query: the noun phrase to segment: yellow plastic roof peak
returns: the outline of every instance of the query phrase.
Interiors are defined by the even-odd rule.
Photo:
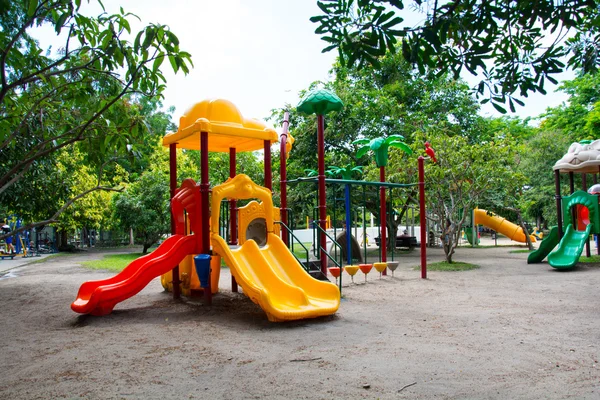
[[[208,151],[213,152],[229,152],[229,148],[235,148],[237,152],[252,151],[264,149],[264,141],[277,142],[278,138],[277,132],[259,120],[244,118],[240,111],[232,102],[222,99],[207,99],[193,105],[181,117],[178,131],[166,134],[163,140],[164,147],[176,143],[178,148],[200,150],[200,132],[208,132]]]

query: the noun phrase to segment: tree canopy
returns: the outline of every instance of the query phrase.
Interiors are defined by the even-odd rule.
[[[318,25],[315,32],[327,43],[323,53],[337,48],[342,65],[380,65],[379,58],[389,51],[393,53],[399,49],[403,58],[424,74],[428,68],[440,74],[450,72],[457,79],[464,70],[482,77],[474,89],[477,96],[483,96],[482,103],[489,102],[500,112],[506,113],[505,103],[514,112],[515,104],[524,105],[523,101],[516,97],[526,97],[531,93],[546,93],[546,81],[557,83],[555,76],[567,68],[578,69],[583,73],[596,72],[600,64],[600,7],[596,0],[535,1],[423,0],[319,0],[318,5],[322,13],[310,19]]]
[[[160,96],[166,84],[161,68],[165,59],[174,71],[187,73],[191,65],[191,56],[179,48],[179,40],[167,26],[152,23],[136,33],[131,31],[130,20],[137,17],[124,11],[110,15],[104,12],[97,16],[89,16],[82,13],[82,0],[21,0],[1,3],[0,12],[0,133],[0,202],[9,209],[18,207],[20,196],[27,192],[33,198],[51,189],[53,183],[52,176],[56,171],[56,158],[61,151],[80,152],[82,162],[96,178],[96,184],[78,193],[71,192],[69,200],[62,205],[48,203],[50,210],[35,223],[23,228],[57,222],[61,212],[83,195],[98,190],[110,190],[115,162],[139,156],[138,147],[143,145],[149,126],[145,123],[143,105],[138,98]],[[40,26],[52,27],[62,45],[55,49],[41,47],[31,31]]]

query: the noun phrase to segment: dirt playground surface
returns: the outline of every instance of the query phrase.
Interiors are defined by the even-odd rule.
[[[61,256],[12,270],[0,283],[0,339],[0,399],[256,399],[265,398],[300,399],[430,399],[600,399],[600,265],[587,264],[567,272],[556,271],[547,264],[526,265],[526,254],[509,252],[515,249],[502,247],[485,249],[459,249],[455,259],[480,264],[480,269],[462,272],[429,272],[429,280],[421,280],[419,271],[411,269],[418,264],[418,250],[404,256],[394,276],[379,280],[377,271],[372,272],[366,285],[360,271],[353,286],[345,276],[344,298],[336,316],[285,323],[270,323],[263,312],[240,293],[231,293],[228,270],[222,271],[221,290],[210,308],[195,300],[175,301],[163,291],[158,278],[136,296],[119,304],[112,315],[103,317],[79,316],[69,309],[82,281],[109,278],[113,273],[82,268],[80,261],[102,257],[102,252]],[[442,260],[441,250],[429,250],[429,262]]]

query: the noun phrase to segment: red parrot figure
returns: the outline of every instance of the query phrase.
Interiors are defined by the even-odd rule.
[[[437,163],[437,160],[434,149],[432,148],[431,147],[429,142],[425,142],[425,151],[428,156],[432,159],[434,163]]]

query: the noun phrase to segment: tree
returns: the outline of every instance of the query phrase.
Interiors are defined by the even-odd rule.
[[[98,178],[106,177],[117,159],[134,156],[134,144],[143,139],[147,131],[139,108],[135,105],[134,96],[159,97],[164,88],[165,79],[159,67],[167,59],[174,71],[187,73],[191,64],[190,55],[179,49],[179,41],[167,26],[152,24],[138,32],[132,44],[124,38],[131,33],[129,19],[136,17],[123,11],[112,15],[104,13],[94,18],[81,13],[81,0],[22,0],[2,3],[0,10],[0,114],[0,155],[4,161],[0,166],[0,202],[8,208],[16,207],[18,199],[15,188],[20,182],[35,182],[37,171],[52,172],[54,155],[61,150],[72,151],[76,145],[85,155],[85,163],[94,169]],[[66,203],[43,216],[41,220],[24,226],[22,230],[58,221],[58,216],[76,200],[94,191],[113,189],[106,180],[98,179],[97,185],[80,193],[74,193]],[[33,28],[43,25],[51,26],[63,44],[58,51],[42,48],[30,33]],[[36,187],[33,196],[48,189]]]
[[[545,81],[557,83],[555,76],[566,68],[581,69],[584,73],[595,72],[600,64],[600,8],[595,0],[535,1],[422,0],[321,0],[316,2],[323,14],[312,17],[311,21],[318,24],[316,31],[327,44],[323,52],[338,49],[340,61],[345,65],[379,65],[379,58],[387,51],[394,52],[400,40],[402,57],[423,74],[428,68],[443,74],[450,71],[457,79],[465,69],[474,75],[482,74],[483,78],[474,88],[476,95],[485,97],[482,102],[491,102],[498,112],[506,113],[506,102],[514,113],[515,104],[524,105],[517,97],[537,92],[545,94]],[[407,5],[422,16],[422,24],[402,24],[410,15],[402,13]]]
[[[363,68],[348,68],[335,63],[335,80],[327,83],[314,82],[307,90],[311,90],[321,85],[337,93],[346,106],[342,110],[328,114],[325,124],[326,165],[343,165],[357,162],[355,156],[358,146],[351,143],[360,138],[373,139],[383,134],[398,133],[405,137],[408,144],[412,144],[414,132],[431,133],[444,132],[449,135],[467,136],[470,143],[485,140],[489,130],[483,118],[477,115],[479,105],[469,94],[467,85],[448,76],[421,76],[410,68],[409,64],[398,54],[389,53],[380,59],[381,68],[377,69],[370,66]],[[308,168],[316,169],[316,118],[302,116],[290,107],[290,128],[296,140],[287,164],[289,179],[305,176],[304,170]],[[308,184],[290,185],[288,196],[297,223],[302,223],[307,215],[312,215],[314,203],[314,192]],[[377,196],[366,195],[370,211],[377,214],[379,209]],[[403,183],[408,181],[404,176],[399,176],[393,169],[388,169],[391,182]],[[283,111],[275,111],[272,117],[274,124],[282,123]],[[369,160],[365,157],[358,162],[366,167]],[[378,173],[370,179],[378,180]],[[394,157],[401,157],[400,152]]]
[[[523,195],[522,208],[531,218],[535,220],[539,228],[544,228],[557,223],[557,215],[555,195],[555,181],[552,167],[567,151],[571,143],[568,136],[556,131],[542,131],[524,143],[523,159],[519,167],[522,174],[527,178],[525,191]],[[563,193],[569,191],[565,186]]]
[[[545,130],[559,132],[566,136],[573,142],[588,139],[595,139],[599,137],[600,133],[597,122],[598,114],[598,110],[600,110],[600,74],[588,74],[576,78],[570,81],[564,81],[558,89],[569,95],[568,102],[556,107],[548,109],[542,117],[543,119],[540,127]]]
[[[143,173],[138,180],[129,185],[126,190],[114,196],[113,202],[114,216],[124,230],[133,229],[135,240],[143,244],[143,253],[145,254],[149,248],[159,240],[162,235],[169,232],[170,226],[169,186],[168,174],[165,170],[153,169]]]
[[[486,196],[491,196],[496,193],[513,192],[522,189],[524,183],[521,175],[514,170],[515,147],[511,138],[498,138],[483,145],[478,144],[470,145],[464,137],[440,135],[428,139],[437,153],[438,164],[426,164],[425,176],[427,208],[434,216],[433,222],[439,225],[443,247],[447,262],[451,263],[460,237],[461,230],[470,211],[479,204],[490,199]]]

